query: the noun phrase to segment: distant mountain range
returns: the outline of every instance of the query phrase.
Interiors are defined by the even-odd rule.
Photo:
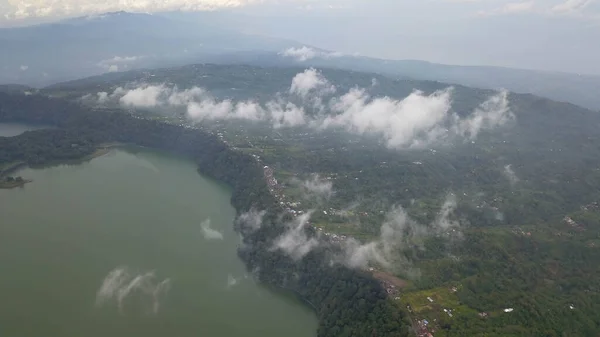
[[[438,64],[415,60],[388,60],[350,55],[342,55],[313,48],[290,48],[286,53],[258,52],[248,52],[230,53],[213,60],[214,62],[235,64],[240,63],[263,66],[297,66],[333,68],[376,73],[394,77],[436,81],[488,89],[505,89],[519,93],[529,93],[559,101],[569,102],[593,110],[600,111],[600,76],[594,76],[555,72],[550,72],[487,66],[462,66]]]
[[[172,19],[158,15],[120,12],[83,17],[28,27],[0,29],[0,83],[11,83],[41,86],[62,81],[109,72],[120,71],[143,67],[152,67],[190,63],[197,60],[198,55],[214,55],[245,50],[277,51],[300,44],[292,41],[245,34],[196,22]]]
[[[294,66],[334,68],[378,73],[386,76],[431,80],[490,89],[504,88],[518,93],[530,93],[560,101],[570,102],[594,110],[600,110],[600,76],[588,76],[565,73],[556,73],[496,67],[445,65],[413,60],[385,60],[352,55],[344,55],[302,44],[295,41],[247,34],[217,26],[215,21],[182,19],[175,15],[168,16],[121,12],[64,20],[56,23],[26,27],[0,29],[0,83],[6,83],[39,86],[105,73],[144,68],[168,67],[196,63],[241,64],[288,67]]]

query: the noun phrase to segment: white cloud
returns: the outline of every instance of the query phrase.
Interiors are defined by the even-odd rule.
[[[258,211],[252,208],[250,211],[240,214],[236,220],[236,223],[245,229],[249,229],[251,231],[257,230],[261,227],[263,222],[263,218],[267,211]]]
[[[592,4],[594,0],[567,0],[564,2],[556,5],[551,8],[552,13],[565,14],[579,12],[583,10],[591,4]]]
[[[457,122],[454,127],[455,131],[462,136],[471,139],[475,139],[481,130],[488,129],[492,129],[500,126],[515,118],[514,114],[510,111],[507,91],[503,91],[491,97],[483,103],[468,117],[462,120],[458,120],[458,117],[456,117]]]
[[[329,199],[333,193],[333,186],[332,182],[324,179],[321,179],[319,175],[315,174],[309,179],[301,182],[300,185],[307,198],[314,200],[320,201]]]
[[[227,281],[227,288],[230,288],[238,284],[238,280],[230,274],[228,274]]]
[[[456,197],[451,193],[446,199],[439,211],[435,221],[428,226],[422,225],[410,218],[404,209],[399,206],[393,207],[391,211],[386,214],[386,219],[381,227],[379,239],[365,244],[352,239],[343,242],[343,255],[337,258],[337,262],[341,262],[353,268],[364,268],[374,264],[389,270],[401,267],[406,267],[411,263],[397,254],[403,249],[411,249],[422,244],[423,239],[429,235],[460,232],[460,223],[450,218],[456,207]]]
[[[234,8],[256,3],[260,3],[264,0],[171,0],[167,1],[157,0],[131,0],[127,1],[119,0],[105,0],[101,1],[89,0],[8,0],[8,6],[4,15],[8,19],[21,19],[41,17],[55,17],[74,16],[88,14],[98,14],[125,10],[133,12],[158,12],[182,10],[183,11],[202,11],[226,8]]]
[[[180,91],[175,88],[172,91],[167,100],[170,105],[187,105],[192,102],[199,100],[201,100],[205,97],[210,95],[202,88],[197,87],[193,87],[193,88]]]
[[[320,127],[323,128],[339,126],[360,134],[370,132],[381,133],[385,139],[389,147],[398,148],[422,145],[437,140],[439,131],[439,124],[445,120],[451,107],[451,89],[436,92],[430,95],[426,95],[419,91],[415,91],[403,100],[396,100],[386,97],[373,99],[362,89],[353,89],[335,101],[331,105],[332,110],[339,114],[326,117]]]
[[[329,59],[343,56],[343,54],[339,52],[332,52],[318,51],[312,48],[306,46],[302,46],[304,47],[296,48],[292,47],[280,52],[279,51],[279,55],[286,57],[292,58],[299,62],[304,62],[311,59],[318,58]]]
[[[252,101],[246,101],[235,103],[230,100],[217,100],[213,97],[204,89],[197,87],[183,90],[179,90],[176,86],[170,87],[164,84],[157,85],[143,84],[131,89],[126,89],[119,87],[111,94],[104,92],[99,92],[97,103],[104,104],[113,101],[117,101],[122,105],[130,107],[148,108],[169,107],[185,107],[189,118],[196,121],[209,120],[237,119],[254,120],[260,120],[265,119],[265,112],[260,105]],[[289,116],[281,116],[282,121],[282,125],[288,125],[294,122]]]
[[[504,166],[503,172],[509,181],[511,185],[513,185],[519,182],[519,178],[518,177],[512,168],[512,165],[511,164]]]
[[[482,0],[444,0],[445,2],[454,3],[475,3],[482,2]]]
[[[129,69],[131,64],[132,64],[145,57],[143,56],[115,56],[115,57],[107,59],[102,60],[97,63],[97,66],[100,67],[109,72],[115,72],[125,69]]]
[[[193,102],[189,103],[188,108],[188,114],[190,118],[194,120],[217,119],[226,119],[230,115],[233,108],[233,104],[230,100],[218,101],[211,98],[197,102]]]
[[[529,12],[533,9],[535,4],[534,1],[526,1],[524,2],[515,2],[506,4],[502,9],[502,13],[508,14],[515,13]]]
[[[309,237],[306,232],[306,228],[312,212],[308,212],[296,218],[290,223],[286,224],[287,228],[283,234],[275,240],[273,248],[278,249],[283,251],[295,260],[300,260],[313,249],[319,245],[319,241],[313,237]]]
[[[317,57],[317,53],[314,49],[304,46],[300,48],[289,48],[279,53],[279,54],[284,56],[293,58],[297,60],[298,61],[303,62],[313,58]]]
[[[96,295],[96,305],[101,306],[110,301],[114,300],[117,304],[120,314],[124,311],[127,298],[131,295],[136,294],[140,294],[143,300],[147,301],[151,304],[152,312],[156,315],[159,310],[160,298],[166,295],[170,287],[171,282],[168,278],[159,282],[155,280],[155,275],[154,271],[142,273],[134,273],[127,267],[119,267],[111,271],[105,278]]]
[[[106,92],[98,92],[97,94],[98,98],[98,102],[101,104],[106,103],[104,102],[108,101],[108,93]]]
[[[477,13],[481,16],[500,15],[516,14],[529,13],[535,10],[535,1],[522,1],[520,2],[510,2],[501,7],[494,9],[490,11],[481,11]]]
[[[266,104],[267,109],[269,112],[271,117],[271,121],[274,128],[289,127],[293,127],[302,125],[306,124],[306,115],[304,109],[290,102],[286,102],[280,100],[276,101],[271,101]]]
[[[418,90],[401,100],[396,100],[388,97],[378,98],[372,98],[362,89],[353,89],[339,98],[331,101],[330,109],[335,113],[324,118],[321,122],[312,124],[319,128],[342,127],[351,132],[359,134],[372,133],[381,134],[389,148],[422,148],[452,137],[462,137],[470,140],[475,139],[482,130],[490,130],[501,126],[514,118],[509,106],[508,93],[504,91],[489,98],[467,117],[461,119],[458,115],[450,113],[452,88],[447,88],[427,96]]]
[[[30,66],[24,65],[22,65],[18,68],[22,71],[27,71],[29,67]]]
[[[211,223],[210,219],[205,219],[201,224],[201,230],[203,235],[206,240],[223,240],[223,237],[224,238],[222,233],[216,230],[211,228]]]
[[[142,107],[146,108],[155,107],[161,104],[160,97],[164,94],[167,89],[164,85],[156,86],[152,85],[148,85],[130,90],[124,95],[120,99],[120,101],[123,105],[128,106]]]
[[[302,97],[306,97],[309,93],[314,92],[319,96],[334,93],[336,88],[317,70],[313,68],[310,68],[305,70],[305,71],[294,76],[289,92],[292,94],[296,94]]]
[[[303,104],[299,105],[291,102],[280,95],[262,105],[253,101],[217,100],[206,90],[196,87],[179,91],[178,87],[162,84],[144,84],[130,89],[116,88],[113,93],[99,92],[96,104],[116,103],[130,107],[155,108],[179,107],[187,110],[187,116],[193,121],[238,119],[252,121],[262,121],[270,124],[275,128],[306,126],[319,130],[338,127],[357,134],[371,134],[380,135],[389,147],[397,149],[410,148],[421,148],[454,138],[475,139],[482,130],[495,129],[515,118],[509,107],[508,93],[504,91],[492,96],[471,113],[462,118],[451,112],[452,87],[427,95],[417,90],[399,101],[388,97],[371,97],[364,89],[356,88],[350,90],[342,96],[330,98],[324,105],[324,95],[333,93],[335,88],[321,73],[311,68],[294,76],[289,92],[301,96]],[[308,115],[304,107],[320,113],[314,115]]]

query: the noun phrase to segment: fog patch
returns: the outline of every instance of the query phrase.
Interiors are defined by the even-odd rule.
[[[149,309],[152,314],[157,314],[159,310],[161,298],[165,296],[170,288],[171,282],[169,278],[160,281],[156,279],[155,272],[153,271],[142,273],[138,273],[131,271],[127,266],[115,268],[107,275],[104,280],[96,295],[96,306],[102,306],[110,302],[116,302],[119,312],[123,315],[127,302],[132,304],[137,300]]]
[[[211,221],[210,219],[206,219],[200,224],[201,230],[203,235],[206,240],[222,240],[225,238],[224,237],[222,233],[216,230],[211,228]]]
[[[519,182],[519,178],[518,177],[512,168],[512,164],[507,164],[509,165],[505,165],[504,168],[503,172],[506,177],[511,185],[514,185],[518,183]]]
[[[115,56],[112,58],[100,60],[97,64],[97,66],[109,72],[116,72],[120,70],[126,70],[130,69],[130,65],[131,65],[143,58],[143,56]]]
[[[448,115],[451,105],[451,89],[437,91],[429,96],[417,90],[402,100],[396,100],[388,97],[378,98],[371,98],[364,89],[354,88],[331,103],[331,110],[338,114],[328,116],[319,127],[324,128],[340,126],[351,132],[362,134],[369,132],[382,134],[388,146],[394,148],[409,147],[419,145],[437,140],[440,135],[440,125]]]
[[[239,280],[234,277],[230,274],[228,274],[227,281],[227,288],[231,288],[238,284]]]
[[[256,209],[252,209],[249,211],[241,214],[237,217],[236,221],[239,226],[243,229],[248,229],[246,230],[254,231],[260,229],[263,223],[263,218],[267,211],[257,211]]]
[[[137,88],[128,91],[119,99],[120,103],[126,106],[142,107],[145,108],[155,107],[163,103],[159,100],[160,96],[164,94],[167,89],[164,85],[156,86],[151,85]]]
[[[322,178],[317,174],[313,174],[309,179],[302,181],[298,179],[293,179],[292,183],[299,186],[302,190],[303,195],[307,199],[315,200],[319,203],[323,202],[331,198],[333,194],[333,185],[331,181]]]
[[[333,128],[340,128],[355,134],[371,134],[380,136],[389,148],[398,149],[425,148],[457,139],[474,140],[481,131],[500,127],[515,118],[509,107],[508,92],[502,91],[491,96],[464,118],[452,111],[453,88],[449,87],[429,94],[416,90],[403,99],[395,99],[388,97],[373,97],[363,88],[354,88],[340,96],[330,97],[337,90],[321,73],[312,67],[298,74],[292,79],[288,95],[301,97],[301,104],[291,101],[280,94],[263,105],[251,100],[235,102],[229,99],[219,100],[212,96],[207,90],[197,87],[181,90],[174,86],[163,84],[143,84],[131,89],[117,88],[112,93],[102,92],[97,93],[97,104],[103,104],[113,102],[127,107],[156,108],[178,107],[186,110],[188,119],[193,122],[201,122],[205,120],[221,120],[236,119],[269,123],[274,129],[307,126],[315,130],[325,130]],[[315,115],[308,115],[306,110],[319,112]],[[371,85],[377,85],[375,78]]]
[[[310,237],[307,233],[306,229],[309,225],[309,221],[313,211],[310,211],[298,217],[285,225],[286,229],[284,233],[274,241],[273,249],[282,251],[295,260],[300,260],[313,249],[319,245],[319,241],[314,237]]]
[[[316,58],[330,59],[333,58],[341,57],[344,55],[339,52],[332,52],[318,51],[312,48],[305,46],[298,48],[291,47],[278,53],[280,55],[286,57],[292,58],[298,62],[304,62]]]
[[[435,220],[427,226],[420,224],[409,216],[401,206],[395,206],[388,212],[380,230],[379,239],[363,244],[354,239],[349,239],[342,243],[342,255],[335,258],[335,262],[340,262],[352,268],[366,268],[371,265],[376,265],[391,271],[416,272],[410,270],[410,261],[403,255],[403,251],[410,251],[414,249],[423,249],[424,238],[434,235],[446,234],[449,232],[460,233],[460,223],[450,218],[456,207],[456,198],[453,194],[449,194],[442,205]]]
[[[453,127],[456,133],[468,139],[475,139],[481,130],[492,129],[503,125],[515,118],[509,107],[508,92],[506,91],[502,91],[497,94],[490,97],[478,107],[475,110],[469,117],[461,120],[457,117],[455,117],[456,123]]]
[[[322,95],[334,93],[336,89],[319,71],[313,68],[308,68],[304,72],[296,74],[292,81],[289,92],[305,98],[309,93],[313,92],[320,96]]]
[[[303,107],[299,107],[291,102],[287,102],[282,100],[275,101],[271,101],[266,104],[267,109],[269,112],[270,118],[270,122],[274,128],[291,127],[301,126],[306,124],[307,120],[306,114]]]

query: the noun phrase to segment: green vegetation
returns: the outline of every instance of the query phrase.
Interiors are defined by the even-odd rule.
[[[40,130],[9,138],[0,138],[0,163],[21,161],[30,165],[51,163],[60,160],[72,160],[92,154],[100,144],[111,142],[129,143],[184,155],[196,161],[201,172],[229,184],[233,189],[232,204],[240,214],[253,208],[267,210],[263,227],[252,234],[246,233],[247,248],[240,251],[240,256],[262,281],[294,292],[315,307],[319,318],[318,336],[408,336],[410,323],[405,315],[388,299],[381,284],[364,273],[339,266],[330,268],[324,251],[313,251],[298,263],[285,254],[272,251],[266,243],[271,242],[285,230],[278,218],[282,211],[268,190],[262,174],[262,167],[250,156],[230,149],[216,137],[201,131],[184,128],[155,121],[135,118],[120,111],[108,111],[100,113],[56,99],[50,99],[40,96],[9,95],[0,93],[0,121],[17,121],[27,123],[40,123],[58,127],[58,129]]]
[[[14,177],[10,176],[5,176],[7,177],[0,177],[0,189],[7,189],[19,187],[31,181],[23,179],[21,176]]]
[[[277,132],[263,125],[228,121],[202,124],[202,129],[222,134],[230,148],[205,132],[162,123],[179,120],[178,114],[148,121],[108,108],[96,111],[35,95],[29,97],[4,95],[0,107],[0,120],[42,123],[59,126],[58,130],[40,130],[9,139],[0,139],[0,162],[41,163],[90,155],[102,142],[126,142],[182,154],[196,160],[201,171],[233,186],[232,203],[240,213],[253,208],[267,211],[263,228],[244,235],[249,248],[240,250],[240,256],[263,282],[293,291],[315,307],[320,320],[319,336],[385,336],[403,335],[425,318],[436,336],[591,336],[600,334],[600,200],[600,114],[568,104],[553,102],[529,95],[510,94],[510,102],[517,121],[506,128],[482,134],[473,142],[447,144],[434,149],[397,151],[384,148],[379,140],[335,131],[315,133],[300,127]],[[315,208],[310,233],[319,230],[348,235],[365,242],[377,237],[387,212],[394,205],[400,205],[420,224],[432,223],[445,196],[452,191],[459,199],[453,216],[462,223],[460,240],[450,240],[442,234],[427,237],[421,250],[408,247],[403,253],[411,260],[410,270],[397,271],[396,277],[411,279],[397,297],[387,298],[384,288],[367,273],[327,265],[327,249],[316,249],[299,262],[271,249],[273,239],[282,234],[281,208],[263,183],[262,164],[271,166],[287,197],[301,201],[303,210]],[[154,81],[171,81],[183,88],[195,85],[206,86],[220,98],[264,100],[286,87],[298,69],[272,70],[242,66],[227,67],[206,65],[154,71]],[[61,91],[72,99],[101,90],[107,91],[135,80],[147,80],[148,73],[132,72],[58,85],[43,92]],[[295,179],[305,179],[315,172],[332,182],[335,193],[325,205],[302,199]],[[436,82],[398,81],[377,77],[379,84],[371,94],[402,98],[416,88],[428,93],[447,86]],[[490,92],[457,86],[453,106],[457,114],[466,114],[483,101]],[[369,87],[372,75],[329,70],[323,72],[342,92],[355,85]],[[506,168],[509,164],[518,179],[511,183]],[[347,210],[344,216],[330,210]],[[261,156],[259,165],[251,155]],[[139,116],[148,111],[132,111]]]

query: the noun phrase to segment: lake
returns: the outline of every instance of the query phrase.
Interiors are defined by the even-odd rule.
[[[227,188],[198,174],[194,163],[179,158],[146,150],[115,150],[106,155],[79,165],[20,170],[14,174],[34,181],[21,188],[0,191],[0,336],[66,336],[119,337],[149,336],[300,337],[316,336],[317,323],[315,314],[295,297],[269,290],[254,281],[235,253],[241,238],[231,228],[235,213],[229,202],[230,192]]]
[[[16,136],[27,131],[37,130],[45,127],[40,126],[34,126],[16,123],[0,123],[0,137],[11,137]]]

